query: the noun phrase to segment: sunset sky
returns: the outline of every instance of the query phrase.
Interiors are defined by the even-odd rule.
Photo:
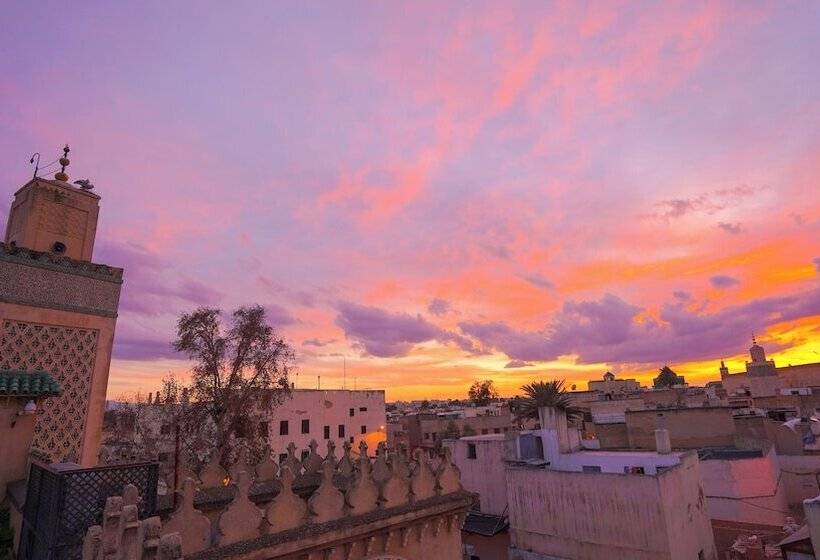
[[[70,142],[72,179],[90,177],[103,200],[94,261],[126,268],[108,396],[153,391],[170,370],[184,376],[188,365],[170,349],[178,314],[204,304],[229,309],[258,302],[298,352],[298,387],[341,387],[346,356],[348,387],[387,389],[387,399],[463,397],[473,379],[493,378],[505,396],[532,379],[564,378],[579,389],[608,370],[646,381],[666,363],[693,384],[716,378],[720,359],[741,371],[753,331],[779,365],[820,360],[820,2],[429,2],[138,2],[4,3],[0,55],[0,223],[3,230],[12,193],[30,178],[29,156],[38,150],[47,164]]]

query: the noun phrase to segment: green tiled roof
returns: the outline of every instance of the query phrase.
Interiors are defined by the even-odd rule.
[[[0,396],[52,396],[59,395],[61,391],[60,385],[49,373],[42,371],[8,370],[0,370]]]

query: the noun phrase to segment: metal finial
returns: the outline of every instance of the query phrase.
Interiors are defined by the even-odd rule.
[[[35,164],[35,170],[34,168],[33,178],[36,178],[39,169],[40,157],[40,152],[36,152],[31,156],[30,160],[30,164]],[[35,162],[35,158],[36,160],[36,165]]]
[[[66,144],[63,149],[64,155],[58,160],[61,165],[61,171],[55,174],[55,179],[58,180],[67,182],[69,178],[65,172],[65,168],[70,164],[70,160],[68,159],[68,155],[70,151],[68,144]]]
[[[756,342],[756,338],[754,333],[752,333],[752,339],[753,345],[754,345],[758,344]]]

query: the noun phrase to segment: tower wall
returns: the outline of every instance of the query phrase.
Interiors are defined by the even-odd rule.
[[[61,395],[48,400],[36,421],[33,447],[46,452],[53,461],[73,460],[87,467],[96,464],[97,449],[100,441],[112,347],[122,279],[122,269],[73,260],[0,243],[0,369],[46,370],[64,387]]]

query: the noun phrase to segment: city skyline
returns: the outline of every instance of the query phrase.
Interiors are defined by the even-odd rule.
[[[388,400],[464,396],[473,379],[493,378],[505,397],[533,379],[563,378],[581,388],[608,369],[648,381],[666,363],[693,384],[717,378],[720,359],[739,372],[754,333],[778,364],[820,362],[820,202],[816,191],[820,162],[820,68],[812,59],[820,47],[820,6],[809,3],[752,7],[738,3],[600,5],[587,8],[566,4],[336,5],[242,9],[194,4],[122,6],[103,3],[72,7],[15,3],[7,8],[17,25],[0,38],[3,104],[0,111],[1,228],[14,192],[32,176],[27,159],[38,150],[45,165],[71,144],[70,180],[90,177],[102,199],[94,261],[126,268],[108,394],[156,390],[163,375],[188,369],[170,348],[176,316],[203,304],[229,310],[258,302],[297,351],[301,387],[340,385],[387,389]],[[30,41],[32,28],[44,31],[42,40]]]

